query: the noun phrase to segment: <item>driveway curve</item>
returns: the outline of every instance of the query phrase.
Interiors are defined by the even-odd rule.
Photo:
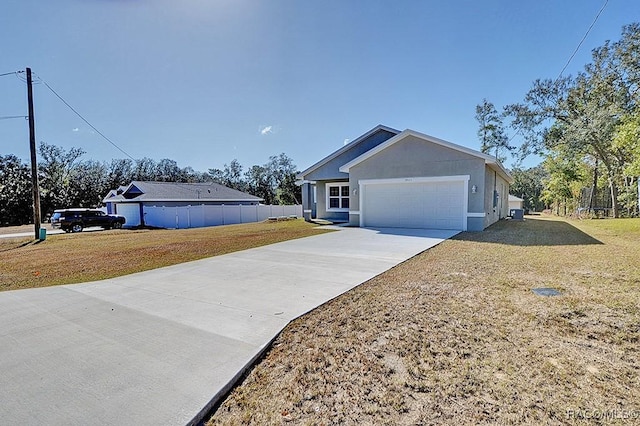
[[[78,425],[97,424],[183,425],[197,423],[290,321],[453,235],[458,231],[391,229],[336,228],[338,231],[97,282],[0,293],[0,418],[12,424]]]

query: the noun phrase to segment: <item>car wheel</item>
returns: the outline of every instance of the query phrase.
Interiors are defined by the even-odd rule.
[[[76,232],[80,232],[84,229],[83,228],[82,224],[78,223],[74,224],[73,224],[71,228],[71,231],[75,233]]]
[[[115,229],[121,229],[122,227],[122,223],[118,222],[114,222],[112,225],[112,228]]]

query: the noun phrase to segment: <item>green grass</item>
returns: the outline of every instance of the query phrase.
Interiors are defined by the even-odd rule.
[[[640,414],[640,265],[640,219],[570,221],[537,215],[523,222],[503,221],[480,233],[464,233],[395,267],[291,323],[276,340],[266,356],[218,408],[208,424],[457,424],[603,424],[611,421],[580,418],[595,413]],[[553,287],[563,292],[559,297],[540,297],[530,290],[537,287]],[[629,420],[617,419],[612,423],[629,424]]]
[[[35,242],[29,238],[17,238],[0,239],[0,290],[11,290],[92,281],[109,278],[251,248],[287,240],[314,235],[325,231],[318,229],[316,225],[299,220],[256,223],[181,230],[114,230],[50,236],[43,242]]]

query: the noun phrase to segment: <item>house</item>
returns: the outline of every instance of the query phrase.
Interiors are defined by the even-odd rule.
[[[306,219],[318,218],[363,227],[389,227],[446,229],[480,231],[509,214],[508,193],[512,177],[495,157],[409,129],[402,131],[379,125],[316,163],[297,175],[298,182],[303,185],[303,213]]]
[[[145,226],[157,226],[168,227],[163,224],[150,223],[148,216],[158,217],[156,213],[158,208],[185,208],[193,206],[250,206],[257,205],[264,199],[213,182],[199,183],[153,182],[145,181],[134,181],[130,184],[111,191],[103,200],[107,207],[107,212],[126,216],[126,227]]]
[[[524,200],[514,195],[509,194],[509,208],[510,210],[515,209],[521,209],[525,208],[523,206]]]

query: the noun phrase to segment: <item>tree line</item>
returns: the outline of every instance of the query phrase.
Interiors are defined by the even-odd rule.
[[[106,162],[83,159],[84,151],[79,148],[65,149],[55,145],[41,142],[38,148],[39,154],[38,169],[42,218],[46,217],[56,209],[72,207],[99,207],[109,191],[134,181],[183,182],[187,183],[206,182],[216,182],[263,198],[266,204],[299,204],[301,200],[301,189],[295,183],[296,167],[291,159],[283,153],[277,156],[271,156],[264,165],[254,165],[245,172],[239,162],[235,159],[221,169],[210,169],[206,172],[197,172],[190,167],[180,168],[175,160],[165,159],[157,161],[146,157],[138,160],[126,159],[116,159]],[[15,155],[0,155],[0,226],[17,225],[32,223],[33,215],[31,168]]]
[[[527,209],[539,204],[552,208],[559,213],[571,213],[580,208],[587,209],[610,208],[614,217],[638,215],[638,194],[640,171],[640,23],[634,23],[623,27],[620,40],[607,42],[592,51],[592,60],[575,76],[536,80],[521,102],[504,106],[500,114],[491,102],[485,100],[476,107],[476,118],[479,124],[478,134],[483,152],[495,154],[498,159],[511,152],[521,160],[532,154],[541,155],[544,159],[541,166],[530,169],[514,168],[515,183],[512,193],[525,199]],[[522,141],[518,147],[509,145],[516,135]],[[514,135],[509,139],[507,129]]]

